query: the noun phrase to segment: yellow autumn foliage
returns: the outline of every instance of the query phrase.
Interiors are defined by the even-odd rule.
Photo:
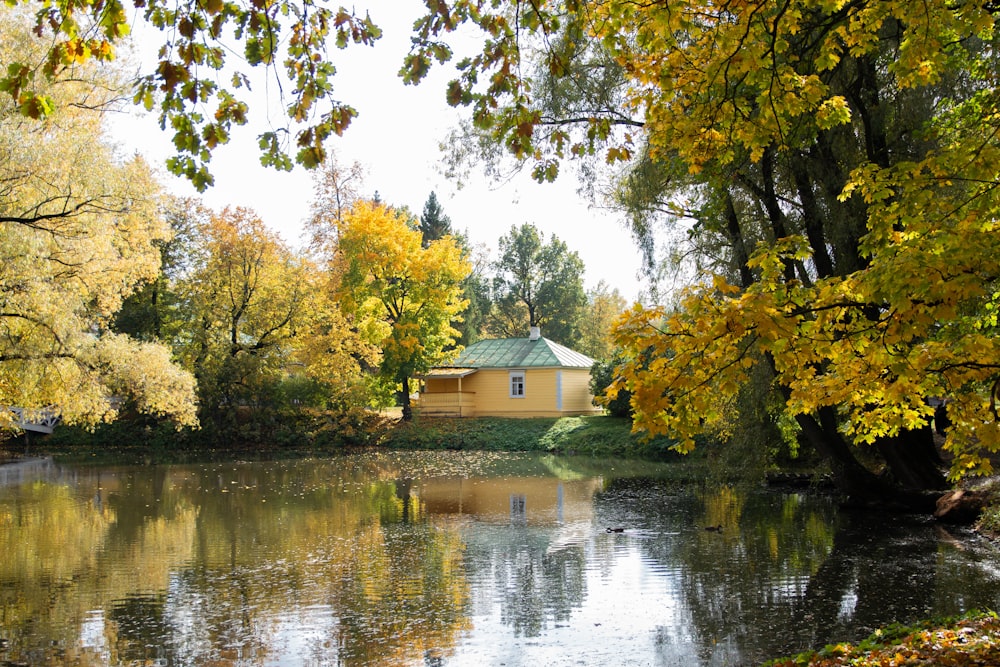
[[[159,273],[160,259],[157,244],[171,234],[159,211],[159,187],[142,159],[120,160],[105,139],[103,107],[111,105],[119,82],[116,74],[90,65],[69,70],[46,91],[62,103],[44,123],[26,119],[6,96],[0,102],[0,172],[3,195],[0,199],[0,406],[55,407],[65,421],[93,423],[115,417],[122,398],[131,400],[139,409],[187,424],[195,424],[194,379],[172,363],[167,348],[107,334],[110,319],[130,294]],[[0,63],[27,56],[40,57],[43,46],[27,37],[23,13],[5,9],[0,12]]]

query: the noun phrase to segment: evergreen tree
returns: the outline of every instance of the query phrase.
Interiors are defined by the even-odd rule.
[[[448,235],[453,235],[450,218],[444,212],[435,194],[432,190],[424,206],[420,221],[419,229],[422,235],[422,245],[426,248],[431,242]]]

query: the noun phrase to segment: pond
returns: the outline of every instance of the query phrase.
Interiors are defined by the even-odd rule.
[[[1000,606],[1000,557],[993,546],[967,532],[950,530],[918,517],[848,514],[823,495],[678,484],[671,464],[503,454],[368,453],[323,460],[135,467],[66,467],[48,463],[0,468],[0,663],[182,666],[241,665],[747,665],[843,639],[859,639],[880,625]]]

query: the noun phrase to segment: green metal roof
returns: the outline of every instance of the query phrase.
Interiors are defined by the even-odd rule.
[[[467,347],[449,367],[455,368],[514,368],[549,367],[590,368],[594,363],[593,359],[547,339],[539,337],[536,341],[529,338],[514,338],[481,340]]]

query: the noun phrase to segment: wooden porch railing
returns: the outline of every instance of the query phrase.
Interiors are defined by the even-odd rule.
[[[475,392],[436,392],[434,393],[422,393],[415,406],[421,416],[434,416],[465,417],[472,416],[475,411]]]

